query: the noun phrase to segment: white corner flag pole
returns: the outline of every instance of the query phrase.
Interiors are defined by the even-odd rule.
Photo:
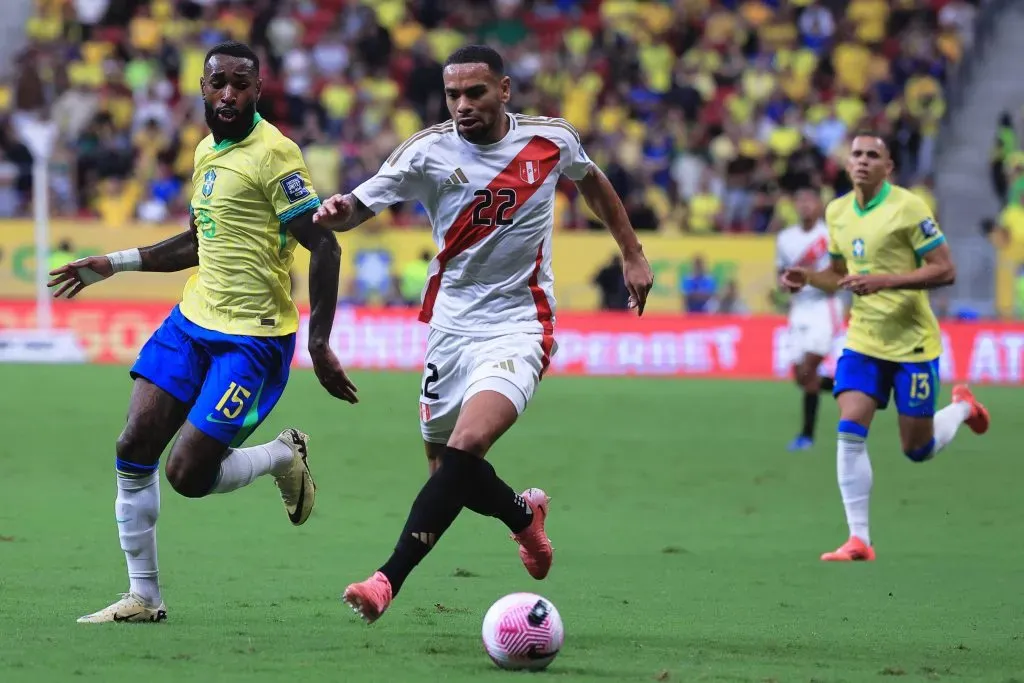
[[[33,204],[36,262],[36,294],[37,328],[48,331],[52,329],[52,305],[47,283],[49,279],[48,271],[49,259],[48,187],[49,183],[48,160],[36,157],[33,162]]]
[[[52,305],[47,283],[49,279],[48,271],[49,251],[49,164],[58,133],[56,122],[24,112],[19,112],[12,117],[15,129],[33,156],[33,208],[36,261],[36,289],[37,329],[48,331],[52,329]]]

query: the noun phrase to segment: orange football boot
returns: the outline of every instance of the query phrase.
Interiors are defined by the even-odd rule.
[[[544,528],[546,517],[548,510],[549,498],[543,490],[536,488],[529,488],[521,494],[532,510],[532,519],[530,525],[518,534],[511,534],[512,539],[519,544],[519,554],[522,561],[529,574],[537,580],[542,580],[548,575],[553,559],[553,550]]]
[[[961,402],[970,404],[971,408],[971,412],[965,423],[975,434],[984,434],[988,429],[990,425],[990,416],[985,406],[976,399],[968,386],[964,384],[953,386],[952,397],[954,402]]]
[[[822,554],[820,560],[830,562],[869,561],[875,561],[875,553],[872,547],[856,536],[852,536],[844,544],[834,551]]]
[[[388,608],[393,598],[392,587],[388,578],[382,572],[377,571],[369,578],[362,582],[349,585],[344,591],[343,600],[357,614],[369,624],[374,623]]]

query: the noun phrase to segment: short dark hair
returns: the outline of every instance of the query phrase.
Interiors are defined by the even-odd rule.
[[[468,45],[458,49],[449,56],[445,62],[444,67],[451,65],[481,63],[486,64],[491,72],[500,77],[504,75],[504,61],[500,54],[494,49],[485,45]]]
[[[881,141],[886,150],[891,156],[892,148],[889,138],[885,135],[875,130],[867,129],[863,129],[855,132],[853,136],[849,139],[852,140],[858,137],[866,137],[875,138]]]
[[[226,41],[213,46],[207,53],[204,61],[204,65],[209,62],[210,58],[216,55],[223,55],[246,59],[252,62],[256,73],[260,73],[260,60],[256,53],[246,44],[236,41]]]

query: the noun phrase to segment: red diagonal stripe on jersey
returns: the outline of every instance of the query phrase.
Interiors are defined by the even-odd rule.
[[[798,260],[797,265],[803,267],[814,267],[815,263],[828,251],[828,237],[822,236],[808,245]]]
[[[553,313],[545,292],[539,285],[539,274],[544,258],[542,244],[538,249],[534,270],[529,281],[529,287],[537,309],[538,319],[542,326],[543,333],[542,344],[542,365],[540,376],[542,378],[550,363],[550,353],[554,343],[553,330]]]
[[[556,168],[559,158],[559,149],[553,141],[535,135],[499,174],[486,187],[493,192],[503,189],[515,189],[517,200],[513,207],[504,213],[511,218],[541,187],[549,174]],[[433,310],[447,263],[486,238],[498,227],[495,223],[495,213],[501,201],[496,197],[489,207],[481,213],[489,220],[485,225],[473,225],[474,208],[480,200],[476,199],[462,210],[445,235],[444,246],[437,256],[438,270],[428,281],[419,320],[427,323],[432,319]],[[520,167],[521,162],[535,162],[539,164],[534,183],[530,184],[521,178]]]

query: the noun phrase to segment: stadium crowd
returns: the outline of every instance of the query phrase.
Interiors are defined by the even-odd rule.
[[[251,41],[263,58],[264,83],[260,112],[302,144],[316,186],[324,193],[353,186],[373,173],[394,146],[422,127],[447,118],[441,91],[441,62],[452,49],[469,41],[492,43],[504,53],[513,83],[512,110],[568,118],[626,202],[636,229],[670,232],[771,231],[795,219],[788,193],[804,184],[819,188],[826,199],[849,188],[842,165],[852,130],[870,126],[893,136],[901,183],[914,187],[934,205],[930,189],[937,129],[945,108],[942,80],[970,42],[974,7],[964,0],[443,0],[36,0],[39,9],[27,28],[31,40],[12,79],[0,90],[0,216],[27,214],[32,160],[5,120],[13,109],[51,101],[61,138],[51,166],[52,206],[58,215],[91,216],[111,225],[172,220],[186,212],[194,147],[205,134],[202,105],[197,93],[206,48],[226,38]],[[566,182],[558,215],[562,228],[586,228],[593,218]],[[398,225],[422,223],[416,207],[401,207],[391,216]]]

